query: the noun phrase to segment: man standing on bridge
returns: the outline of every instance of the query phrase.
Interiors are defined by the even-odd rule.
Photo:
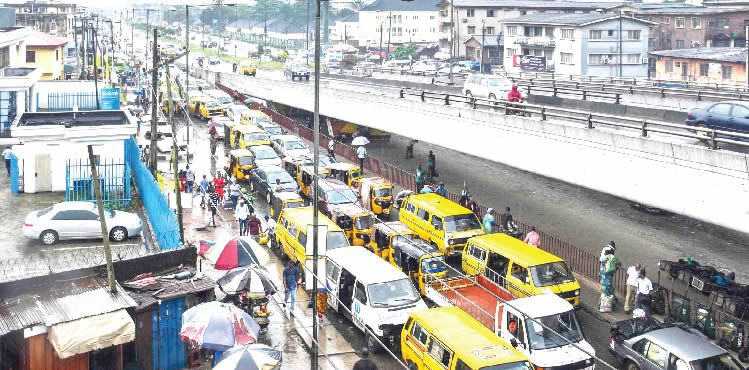
[[[434,153],[430,150],[427,158],[428,172],[428,177],[431,181],[434,177],[438,177],[436,170],[436,159]]]
[[[366,149],[364,145],[361,145],[357,150],[357,156],[359,160],[360,169],[363,176],[364,172],[364,161],[366,157],[367,153]]]

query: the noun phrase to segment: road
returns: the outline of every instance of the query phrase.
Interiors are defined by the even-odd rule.
[[[223,167],[226,162],[226,157],[222,145],[217,152],[215,158],[211,158],[208,152],[209,145],[207,137],[207,125],[201,121],[192,121],[197,132],[197,140],[192,139],[195,155],[190,165],[195,171],[199,178],[204,174],[210,174]],[[586,337],[603,360],[608,362],[613,361],[606,349],[608,341],[608,325],[584,311],[580,310],[577,314]],[[356,330],[348,320],[338,314],[328,311],[325,319],[327,323],[334,326],[345,340],[356,350],[365,347],[364,338],[360,331]],[[399,368],[398,362],[385,352],[370,355],[380,369],[394,369]],[[295,352],[286,365],[308,364],[309,358],[307,354]],[[259,196],[254,202],[260,215],[267,213],[268,207],[263,198]],[[160,168],[168,169],[168,163],[160,163]],[[459,261],[451,261],[451,264],[459,268]],[[339,355],[330,356],[334,362]],[[184,119],[179,119],[180,124],[184,125]],[[280,311],[281,307],[276,307],[276,311]],[[396,348],[395,355],[400,355]],[[321,364],[326,361],[321,357]],[[242,186],[247,188],[246,183]]]

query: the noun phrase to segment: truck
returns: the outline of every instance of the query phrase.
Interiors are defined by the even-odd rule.
[[[553,293],[517,298],[506,289],[507,283],[500,280],[502,276],[497,276],[490,279],[483,275],[469,275],[443,279],[429,278],[425,285],[425,296],[440,307],[456,306],[462,309],[484,325],[494,331],[496,335],[510,343],[519,351],[527,357],[536,368],[553,368],[560,367],[571,370],[583,369],[593,370],[595,366],[595,359],[586,353],[595,354],[593,347],[584,339],[572,305]],[[568,343],[547,328],[551,329],[584,350],[585,352]]]

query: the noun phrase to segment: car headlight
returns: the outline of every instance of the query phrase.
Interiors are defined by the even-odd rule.
[[[455,244],[455,240],[453,239],[449,239],[448,242],[449,245],[453,245]]]
[[[579,290],[575,290],[574,293],[575,296],[579,296],[580,294],[580,290],[578,289]]]

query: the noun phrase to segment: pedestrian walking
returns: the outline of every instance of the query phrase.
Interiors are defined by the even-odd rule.
[[[615,254],[616,248],[615,242],[614,241],[610,241],[609,243],[602,248],[600,259],[602,260],[606,257],[604,256],[611,254],[611,255]]]
[[[464,188],[462,189],[460,197],[458,201],[459,204],[464,207],[468,208],[467,205],[468,199],[470,198],[470,194],[464,184]]]
[[[334,160],[335,160],[335,155],[334,151],[335,147],[335,140],[333,139],[331,139],[328,144],[328,153],[330,157]]]
[[[215,156],[216,149],[218,144],[218,141],[219,137],[215,126],[209,130],[210,147],[210,151],[212,156]]]
[[[187,187],[187,191],[192,194],[195,180],[195,174],[193,170],[192,169],[191,170],[189,165],[187,165],[186,168],[185,175]]]
[[[649,278],[646,277],[646,271],[643,267],[639,271],[638,279],[636,280],[637,286],[637,293],[635,301],[635,309],[642,309],[645,313],[646,316],[651,316],[651,308],[653,288],[652,283]]]
[[[478,206],[475,202],[472,196],[471,197],[469,193],[468,199],[466,203],[466,208],[467,208],[473,212],[477,217],[478,215]]]
[[[493,228],[495,225],[495,219],[493,215],[493,208],[489,208],[484,216],[482,221],[483,229],[485,234],[489,234],[493,233]]]
[[[361,354],[361,358],[353,365],[353,370],[377,370],[377,366],[373,361],[368,358],[369,354],[369,350],[365,347],[366,348],[362,348]]]
[[[631,313],[635,303],[635,299],[637,292],[637,281],[639,277],[639,272],[642,268],[641,264],[635,264],[637,265],[631,266],[627,269],[626,292],[625,300],[624,305],[624,309],[625,313]]]
[[[250,213],[248,223],[249,233],[252,239],[256,241],[257,242],[259,242],[260,236],[261,223],[254,213]]]
[[[223,200],[224,198],[225,179],[224,178],[220,171],[216,173],[216,176],[213,181],[213,184],[218,194],[220,199]]]
[[[317,319],[319,328],[323,328],[323,316],[327,309],[327,300],[329,291],[328,287],[323,287],[318,289],[316,296],[317,309]]]
[[[242,199],[242,201],[234,211],[235,218],[237,219],[239,226],[239,235],[242,236],[246,235],[248,226],[248,222],[250,214],[250,211],[246,201]]]
[[[428,185],[424,185],[422,189],[421,189],[419,193],[421,194],[434,193],[434,190]]]
[[[510,207],[506,207],[506,208],[505,212],[500,215],[500,229],[504,232],[506,233],[514,228],[512,226],[513,220],[513,218],[511,214],[511,210]]]
[[[416,143],[418,143],[418,140],[410,140],[406,147],[406,159],[410,159],[414,157],[413,152],[413,148]]]
[[[8,175],[10,175],[10,166],[12,151],[9,147],[2,151],[2,156],[5,162],[5,164]]]
[[[418,166],[417,164],[415,183],[416,181],[416,192],[419,192],[423,186],[425,173],[420,164]]]
[[[291,306],[289,310],[291,314],[293,314],[296,301],[297,275],[297,269],[295,265],[294,261],[289,261],[286,268],[283,271],[283,282],[285,293],[283,306],[285,309],[290,297],[291,301]]]
[[[232,209],[235,209],[236,207],[240,192],[241,188],[239,184],[235,182],[230,185],[230,197],[232,204]]]
[[[357,149],[357,156],[359,160],[359,163],[362,176],[364,173],[364,161],[366,157],[367,153],[367,151],[364,145],[360,145]]]
[[[540,236],[536,230],[535,226],[531,226],[530,230],[526,236],[524,240],[524,242],[535,247],[540,247]]]
[[[600,261],[600,280],[601,298],[599,304],[599,311],[604,312],[612,312],[615,298],[614,296],[613,277],[620,263],[614,254],[606,254]]]
[[[218,195],[215,190],[215,188],[211,185],[210,184],[208,189],[209,199],[209,206],[211,213],[211,225],[215,227],[216,226],[215,219],[216,214],[218,210],[218,203],[219,199]]]
[[[427,155],[428,177],[429,179],[433,179],[434,177],[438,177],[438,175],[436,171],[436,159],[434,154],[430,149],[428,156]]]

